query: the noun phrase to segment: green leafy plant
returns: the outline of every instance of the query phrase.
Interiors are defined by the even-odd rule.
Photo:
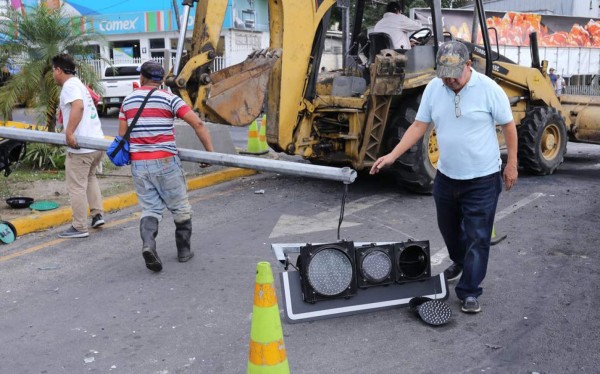
[[[42,143],[28,144],[27,150],[23,159],[23,164],[32,168],[33,169],[45,170],[50,169],[64,169],[66,153],[64,147]]]
[[[55,132],[60,89],[54,81],[52,71],[52,58],[59,53],[66,52],[78,59],[77,73],[80,79],[90,85],[92,89],[99,89],[99,78],[91,65],[82,60],[94,52],[89,43],[103,39],[91,29],[82,30],[78,27],[73,27],[73,21],[61,12],[51,9],[41,2],[36,6],[27,8],[27,12],[23,13],[8,7],[7,11],[0,19],[0,30],[8,30],[7,37],[3,42],[0,51],[0,63],[12,61],[20,70],[11,76],[0,89],[0,119],[10,118],[13,108],[24,103],[35,108],[39,112],[48,131]]]

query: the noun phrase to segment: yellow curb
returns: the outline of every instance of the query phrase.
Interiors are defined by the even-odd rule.
[[[6,127],[10,127],[22,129],[29,129],[42,131],[43,130],[47,128],[45,126],[12,121],[0,121],[0,126]]]
[[[17,218],[10,222],[15,226],[18,236],[43,230],[70,222],[72,219],[72,212],[70,207],[64,207],[56,210],[34,214]],[[194,190],[214,185],[241,177],[253,175],[258,172],[254,170],[235,168],[228,168],[216,172],[203,175],[189,179],[187,183],[188,190]],[[105,198],[103,201],[103,209],[107,212],[123,209],[137,204],[137,195],[132,191]]]

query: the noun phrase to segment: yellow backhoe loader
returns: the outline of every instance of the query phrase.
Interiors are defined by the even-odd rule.
[[[435,58],[438,44],[453,37],[442,29],[440,0],[430,0],[432,25],[411,35],[418,44],[409,50],[392,50],[375,35],[371,35],[369,43],[360,43],[364,0],[268,0],[270,48],[253,52],[243,63],[213,73],[209,68],[214,59],[228,0],[208,0],[198,2],[192,39],[192,47],[184,59],[182,55],[184,34],[180,35],[175,66],[166,83],[207,120],[235,126],[249,125],[267,105],[267,142],[274,150],[304,157],[314,163],[352,167],[360,171],[368,169],[378,157],[390,151],[397,143],[414,119],[424,87],[435,75]],[[464,41],[470,50],[475,68],[496,80],[509,97],[519,132],[519,162],[526,172],[543,175],[552,173],[562,163],[568,139],[579,142],[600,143],[600,110],[596,101],[587,97],[563,96],[559,99],[555,94],[546,71],[548,63],[538,59],[536,38],[532,37],[533,67],[520,66],[496,53],[497,47],[490,44],[482,0],[475,0],[474,23],[481,25],[482,45]],[[400,185],[418,193],[427,193],[431,191],[438,153],[435,135],[432,125],[422,141],[399,159],[391,169]],[[338,71],[320,72],[319,68],[332,8],[338,3],[355,10],[345,68]],[[183,0],[185,16],[198,0]]]

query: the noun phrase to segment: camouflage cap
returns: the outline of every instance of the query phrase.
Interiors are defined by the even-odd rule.
[[[444,43],[439,47],[436,58],[437,68],[437,76],[440,78],[458,78],[460,77],[469,58],[469,53],[466,46],[462,43],[455,41],[451,41]]]
[[[159,63],[152,60],[150,60],[143,63],[138,69],[143,76],[154,81],[160,82],[163,78],[165,73],[163,66]]]

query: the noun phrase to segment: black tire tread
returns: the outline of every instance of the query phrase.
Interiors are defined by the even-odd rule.
[[[390,171],[394,173],[397,183],[401,186],[413,192],[424,194],[430,194],[432,190],[434,175],[430,175],[425,164],[430,162],[423,157],[424,152],[422,147],[427,147],[428,139],[423,139],[412,147],[404,154],[390,167]],[[416,95],[412,97],[407,97],[397,112],[393,115],[388,123],[384,137],[384,149],[385,153],[389,153],[397,144],[408,128],[413,122],[420,103],[421,95]]]
[[[545,175],[552,174],[564,160],[567,146],[567,137],[566,128],[564,120],[555,108],[547,107],[531,107],[527,112],[518,129],[518,158],[520,166],[522,166],[526,172],[536,175]],[[541,137],[547,124],[557,124],[561,129],[559,142],[560,148],[558,153],[554,159],[548,161],[543,158],[540,145]]]

